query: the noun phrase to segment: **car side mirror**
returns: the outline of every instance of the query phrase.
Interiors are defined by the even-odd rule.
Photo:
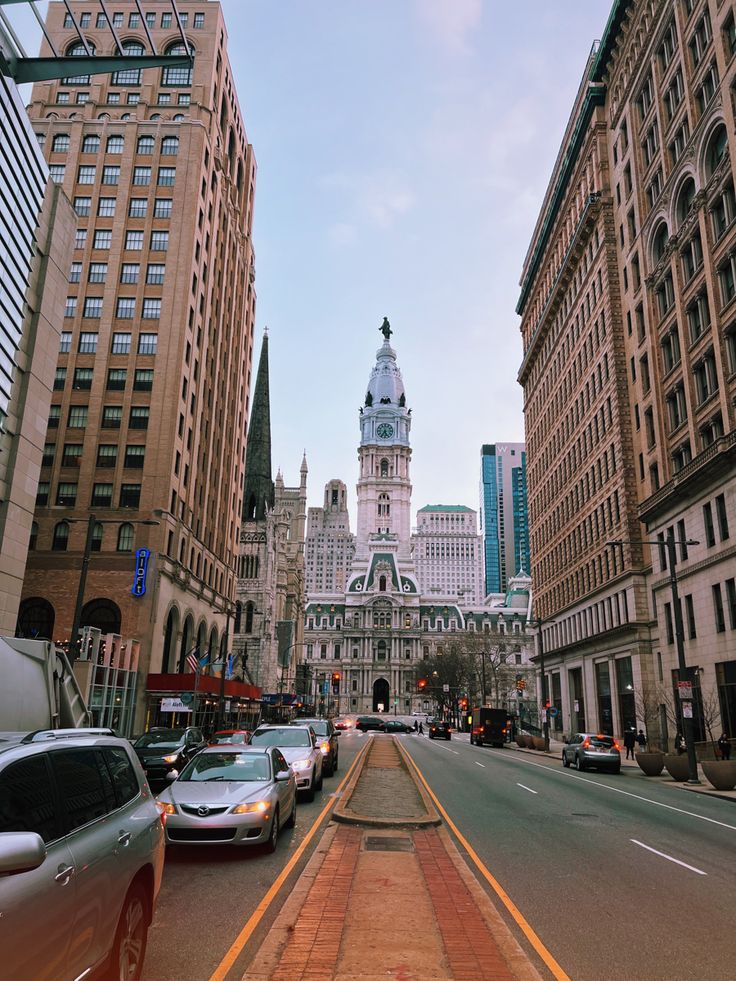
[[[286,771],[280,771],[276,773],[275,779],[279,782],[284,781],[289,781],[292,771],[290,769]]]
[[[341,735],[340,730],[335,730],[333,734],[334,735],[337,737],[338,737]]]
[[[34,832],[8,832],[0,835],[0,875],[7,874],[17,874],[37,869],[42,865],[46,857],[46,847],[41,836]]]
[[[179,777],[179,770],[173,769],[166,773],[166,780],[172,782]]]

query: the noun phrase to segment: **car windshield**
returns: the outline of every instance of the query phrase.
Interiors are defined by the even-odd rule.
[[[183,743],[185,736],[185,730],[162,730],[158,731],[151,731],[141,736],[134,744],[136,748],[145,748],[153,746],[162,748],[178,746]]]
[[[237,733],[215,733],[211,741],[214,744],[243,744],[247,743],[247,733],[239,732]]]
[[[307,723],[314,731],[316,735],[323,736],[328,735],[328,726],[326,721],[322,720],[314,720]]]
[[[281,728],[277,729],[266,729],[254,732],[251,743],[266,746],[276,746],[284,748],[311,747],[310,733],[306,730],[293,728]]]
[[[264,755],[231,752],[227,753],[210,753],[204,752],[195,757],[183,771],[178,780],[184,782],[214,781],[237,782],[263,782],[270,780],[270,767],[268,758]]]

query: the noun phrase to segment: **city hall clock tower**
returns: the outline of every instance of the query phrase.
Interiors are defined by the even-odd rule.
[[[392,332],[389,322],[385,317],[381,329],[385,339],[376,356],[376,361],[370,376],[363,406],[360,410],[359,480],[357,486],[357,533],[356,550],[364,553],[372,535],[388,536],[395,541],[401,558],[409,558],[411,543],[411,519],[410,444],[411,412],[407,408],[403,381],[390,340]]]

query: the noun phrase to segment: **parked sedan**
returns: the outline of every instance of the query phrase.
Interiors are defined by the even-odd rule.
[[[364,732],[372,730],[376,731],[380,730],[384,722],[380,717],[362,716],[357,718],[356,729]]]
[[[132,746],[141,763],[150,783],[165,781],[169,772],[175,769],[181,771],[189,761],[207,745],[201,729],[193,727],[179,729],[153,728],[138,738]]]
[[[443,738],[447,740],[451,740],[451,728],[448,722],[436,721],[429,726],[429,739],[439,738]]]
[[[276,747],[255,748],[248,746],[223,745],[206,749],[190,762],[158,798],[165,821],[167,842],[177,844],[229,844],[240,845],[265,844],[269,851],[275,851],[279,830],[284,826],[293,827],[296,820],[297,795],[295,774],[282,754]]]
[[[319,747],[323,757],[323,771],[325,776],[330,777],[337,771],[339,751],[338,744],[338,733],[334,724],[329,719],[301,719],[293,725],[310,725],[317,737]]]
[[[562,753],[563,766],[568,767],[573,764],[581,771],[589,768],[602,769],[607,769],[614,773],[619,773],[621,765],[620,749],[613,737],[603,734],[579,733],[572,736],[563,748]]]
[[[260,747],[275,746],[281,751],[295,773],[298,790],[304,792],[308,801],[314,800],[315,791],[321,790],[323,777],[323,755],[317,744],[316,736],[311,726],[293,726],[266,725],[258,728],[251,737],[251,745]]]
[[[388,733],[407,733],[415,731],[412,725],[410,726],[399,720],[390,719],[383,722],[381,726],[381,731]]]

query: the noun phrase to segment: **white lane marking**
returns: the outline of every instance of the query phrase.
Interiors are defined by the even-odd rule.
[[[485,768],[485,764],[481,763],[477,761],[474,761],[476,765]]]
[[[537,796],[538,792],[520,783],[517,783],[517,786],[522,787],[520,788],[524,789],[533,794]]]
[[[604,789],[682,814],[731,830],[736,832],[736,826],[723,822],[676,807],[607,785],[600,784],[590,778],[578,776],[567,771],[560,770],[521,758],[517,758],[517,762],[543,769],[550,773],[561,776],[565,779],[576,779],[587,785]],[[491,751],[492,756],[497,756],[500,751]]]
[[[461,755],[454,750],[453,750],[448,747],[439,745],[435,743],[437,747],[454,754],[455,755]],[[434,743],[434,741],[430,741],[432,742]]]
[[[657,850],[635,839],[630,839],[631,842],[655,854],[698,874],[705,876],[708,874],[707,873],[695,867],[681,861],[663,852]]]

